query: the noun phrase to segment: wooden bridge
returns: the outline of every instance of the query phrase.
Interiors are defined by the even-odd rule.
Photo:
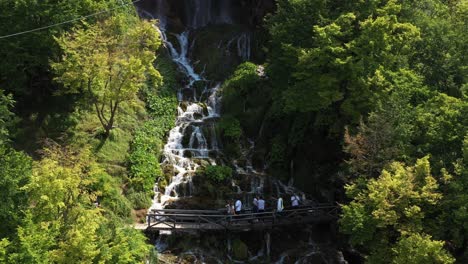
[[[187,210],[169,209],[151,210],[147,215],[147,223],[138,225],[135,228],[150,231],[209,231],[220,230],[241,232],[255,230],[270,229],[277,226],[296,225],[311,223],[319,223],[332,221],[338,219],[338,207],[333,205],[320,205],[318,206],[306,206],[295,208],[289,208],[284,210],[280,213],[272,211],[254,213],[250,211],[237,215],[229,215],[220,210]]]

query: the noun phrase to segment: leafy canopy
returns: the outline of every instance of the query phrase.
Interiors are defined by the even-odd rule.
[[[77,27],[72,31],[56,39],[62,50],[63,54],[61,60],[52,63],[52,67],[58,76],[56,80],[64,85],[61,93],[75,93],[82,94],[87,105],[92,105],[104,129],[107,136],[112,128],[118,108],[121,103],[134,100],[140,88],[141,88],[149,78],[158,83],[161,77],[158,71],[154,68],[155,52],[161,44],[161,40],[157,31],[149,21],[139,21],[136,17],[120,16],[115,16],[96,24]]]

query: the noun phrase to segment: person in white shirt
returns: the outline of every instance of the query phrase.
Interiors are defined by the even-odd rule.
[[[265,210],[265,201],[262,196],[261,198],[260,196],[260,199],[258,199],[258,212],[264,212]]]
[[[258,197],[254,197],[253,202],[253,213],[257,213],[258,211]]]
[[[277,212],[282,212],[284,208],[283,201],[283,200],[280,196],[277,201]]]
[[[294,194],[291,198],[291,203],[292,207],[298,207],[299,205],[300,199],[298,195],[296,194]]]
[[[235,203],[235,210],[236,214],[240,214],[242,210],[242,203],[239,198]]]

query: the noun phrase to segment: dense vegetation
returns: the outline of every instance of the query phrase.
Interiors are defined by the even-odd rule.
[[[411,1],[383,0],[361,1],[277,0],[277,12],[267,17],[265,27],[270,39],[264,49],[266,60],[258,65],[248,62],[241,65],[223,86],[224,97],[222,131],[228,154],[236,158],[241,153],[235,148],[247,138],[255,139],[257,144],[254,159],[258,166],[267,162],[269,173],[285,180],[292,178],[319,200],[337,200],[343,203],[340,230],[369,263],[453,263],[456,259],[461,263],[468,261],[467,198],[468,189],[467,158],[468,127],[467,40],[468,2],[435,0]],[[344,184],[346,197],[335,190]]]
[[[364,1],[276,0],[277,8],[257,30],[258,40],[255,61],[242,63],[223,85],[223,116],[218,125],[227,159],[239,159],[250,140],[254,140],[253,166],[259,168],[266,166],[268,174],[286,181],[292,179],[318,201],[339,201],[342,205],[342,215],[339,222],[341,235],[370,263],[467,263],[468,259],[468,111],[467,57],[468,0],[372,0]],[[167,132],[173,125],[177,102],[174,89],[178,81],[176,70],[162,49],[160,35],[149,22],[140,21],[129,0],[46,1],[24,0],[0,0],[0,36],[62,22],[106,9],[113,10],[86,19],[0,40],[0,224],[0,263],[138,263],[155,260],[153,251],[142,234],[132,229],[131,223],[141,219],[150,203],[155,179],[163,187],[169,182],[160,166],[160,152]],[[213,184],[225,183],[234,175],[230,166],[208,166],[199,171]]]
[[[160,175],[159,158],[163,137],[172,125],[176,101],[173,88],[176,77],[174,67],[162,56],[155,61],[161,44],[159,33],[153,28],[154,21],[140,21],[130,1],[25,1],[0,1],[0,35],[6,35],[68,20],[98,12],[84,20],[67,23],[46,29],[0,40],[0,50],[5,56],[0,64],[0,144],[0,219],[2,226],[0,233],[0,263],[139,263],[156,261],[154,249],[143,234],[132,227],[133,222],[144,216],[138,209],[147,208],[151,200],[154,177]],[[167,77],[162,78],[160,71]]]

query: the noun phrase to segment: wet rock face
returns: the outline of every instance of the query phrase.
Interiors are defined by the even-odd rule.
[[[164,26],[170,24],[172,31],[179,32],[186,28],[196,29],[204,27],[208,25],[221,24],[240,24],[252,26],[252,27],[260,24],[266,14],[275,11],[275,0],[141,0],[136,6],[153,13],[158,13],[158,17],[164,17],[161,22]]]

